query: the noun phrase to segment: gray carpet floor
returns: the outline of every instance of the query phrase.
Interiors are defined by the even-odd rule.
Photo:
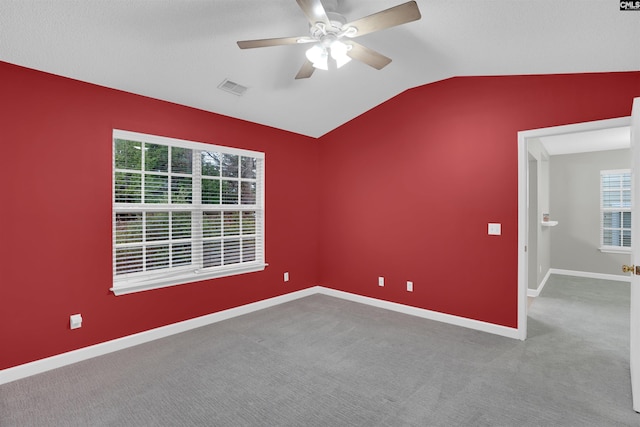
[[[0,386],[0,426],[516,426],[640,426],[640,415],[632,411],[629,372],[629,284],[562,276],[553,276],[529,310],[529,338],[523,342],[379,309],[326,296],[316,295],[79,363]]]

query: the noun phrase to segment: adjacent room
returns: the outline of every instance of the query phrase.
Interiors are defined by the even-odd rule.
[[[630,147],[630,128],[624,119],[605,121],[603,125],[609,126],[599,130],[566,132],[539,138],[531,138],[527,141],[528,173],[529,244],[528,259],[530,265],[528,285],[530,296],[538,296],[551,274],[575,276],[588,276],[599,279],[628,281],[629,277],[622,272],[621,266],[629,261],[631,236],[630,177],[632,163]],[[620,203],[622,193],[626,202]]]
[[[522,151],[519,133],[567,125],[636,118],[635,98],[640,97],[640,55],[632,40],[640,40],[640,13],[621,1],[542,1],[244,0],[137,0],[129,1],[67,0],[0,0],[0,99],[2,114],[0,277],[0,425],[633,425],[637,420],[630,376],[630,281],[610,280],[628,255],[609,255],[599,270],[577,252],[575,224],[581,213],[570,208],[544,211],[581,192],[583,178],[569,179],[567,173],[594,169],[591,154],[553,155]],[[547,213],[560,224],[538,232],[550,234],[549,247],[523,269],[523,219]],[[554,183],[546,199],[523,213],[522,164],[527,162],[529,172]],[[634,163],[627,148],[608,152],[603,170],[631,169]],[[553,246],[553,233],[564,233],[565,246]]]

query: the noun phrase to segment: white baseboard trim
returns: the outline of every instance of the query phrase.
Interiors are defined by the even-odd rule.
[[[317,293],[317,289],[313,287],[287,294],[248,304],[176,323],[108,341],[38,360],[6,369],[0,371],[0,385],[40,373],[106,354],[193,329],[211,324],[298,299]]]
[[[9,368],[0,371],[0,385],[99,356],[211,324],[316,294],[322,294],[410,315],[515,339],[519,339],[517,328],[512,328],[452,315],[414,307],[350,293],[320,286],[315,286],[309,288],[218,312],[153,329],[60,354]]]
[[[318,293],[360,303],[427,319],[450,324],[515,339],[520,339],[517,328],[512,328],[480,321],[457,316],[424,309],[387,301],[359,295],[324,287],[318,286]]]
[[[550,271],[551,274],[565,275],[590,278],[615,281],[630,282],[631,279],[630,276],[598,273],[578,271],[552,268]]]
[[[527,292],[527,296],[532,297],[538,297],[543,289],[551,274],[551,269],[549,269],[541,282],[536,289],[528,289]]]

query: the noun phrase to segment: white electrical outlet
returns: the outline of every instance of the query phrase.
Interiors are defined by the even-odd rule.
[[[284,275],[284,281],[287,282],[289,281],[289,272],[285,272]]]
[[[384,286],[384,277],[379,277],[378,280],[378,285],[382,287]]]
[[[411,281],[407,281],[406,283],[407,287],[407,291],[409,292],[413,292],[413,282]]]

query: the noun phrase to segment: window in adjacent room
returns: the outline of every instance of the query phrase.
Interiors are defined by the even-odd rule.
[[[117,130],[113,131],[113,291],[117,295],[213,278],[263,270],[265,266],[264,255],[264,153]]]
[[[600,236],[601,250],[605,252],[629,252],[631,245],[631,217],[632,213],[631,194],[631,172],[628,168],[623,170],[613,170],[601,171],[600,202],[601,217]]]

